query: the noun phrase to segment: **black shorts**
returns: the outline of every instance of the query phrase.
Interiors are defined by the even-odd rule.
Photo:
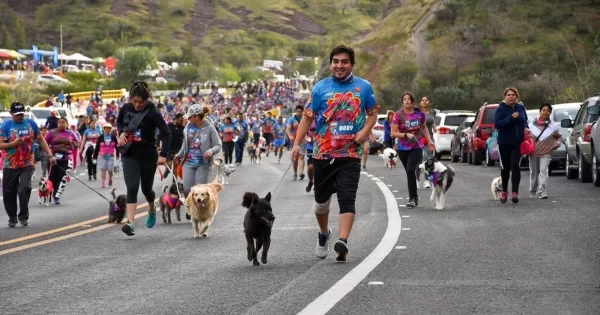
[[[263,133],[264,139],[265,137],[266,145],[268,146],[273,143],[274,135],[271,133]]]
[[[315,160],[312,155],[313,151],[312,149],[307,149],[306,152],[307,152],[306,157],[307,155],[307,165],[313,165]]]
[[[315,201],[320,204],[324,203],[331,198],[334,193],[337,193],[337,197],[340,210],[340,213],[355,213],[355,205],[361,168],[361,160],[358,158],[336,158],[332,164],[330,159],[314,159],[313,163],[314,167],[314,185]]]

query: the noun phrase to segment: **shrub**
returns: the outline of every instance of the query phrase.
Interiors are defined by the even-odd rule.
[[[468,104],[469,96],[467,92],[462,89],[458,87],[450,86],[445,87],[440,87],[433,90],[432,96],[435,101],[436,107],[442,109],[448,110],[455,109],[463,109]]]

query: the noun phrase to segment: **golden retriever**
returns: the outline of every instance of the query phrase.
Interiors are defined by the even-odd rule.
[[[208,230],[218,210],[219,200],[218,192],[222,190],[224,186],[218,183],[211,183],[209,184],[201,184],[192,187],[185,201],[187,212],[191,218],[194,231],[194,238],[207,237],[208,235]]]

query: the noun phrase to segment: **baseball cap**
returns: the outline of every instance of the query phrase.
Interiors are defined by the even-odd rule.
[[[10,109],[10,113],[14,115],[26,114],[25,113],[25,106],[20,102],[13,102],[11,105]]]

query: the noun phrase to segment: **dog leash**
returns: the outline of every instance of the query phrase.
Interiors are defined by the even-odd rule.
[[[173,175],[174,180],[176,185],[175,185],[179,196],[180,196],[179,200],[184,204],[185,200],[179,189],[179,182],[177,178],[176,173],[173,173],[173,171],[166,163],[165,166]]]
[[[86,187],[91,190],[97,194],[102,198],[106,200],[110,205],[111,201],[110,200],[96,190],[86,184],[81,180],[57,164],[53,165],[64,171],[65,173],[66,174],[78,181]],[[50,172],[50,169],[49,170]]]
[[[271,193],[272,197],[273,196],[282,183],[293,164],[293,162],[294,161],[290,162],[286,170],[275,187]],[[329,152],[327,155],[329,155],[346,151],[352,144],[357,144],[353,141],[352,141],[340,149]],[[323,154],[318,154],[313,152],[312,154],[305,154],[307,157],[310,156],[314,158],[318,156],[323,156],[327,154],[321,153]],[[335,172],[336,168],[333,173],[332,171],[323,181],[325,181],[330,178]],[[333,164],[335,160],[335,158],[333,158],[329,164]]]

